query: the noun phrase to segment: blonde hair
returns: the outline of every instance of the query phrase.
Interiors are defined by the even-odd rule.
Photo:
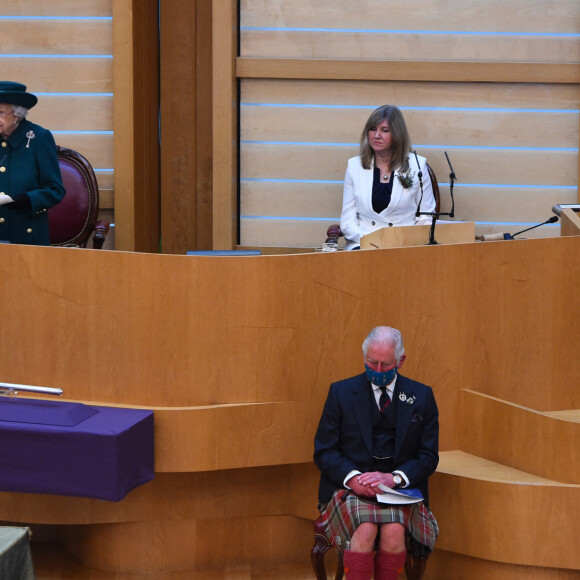
[[[388,123],[392,139],[390,165],[391,170],[398,170],[406,173],[409,169],[408,154],[411,149],[411,141],[403,115],[398,107],[391,105],[383,105],[372,112],[367,121],[361,134],[360,149],[361,164],[364,169],[369,169],[374,160],[374,152],[369,142],[368,134],[371,129],[375,128],[385,119]]]

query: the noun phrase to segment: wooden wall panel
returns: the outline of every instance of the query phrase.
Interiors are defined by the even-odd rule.
[[[577,85],[554,84],[374,82],[277,80],[248,79],[242,82],[241,107],[241,240],[244,245],[300,245],[312,247],[323,241],[326,226],[339,220],[346,159],[357,154],[361,128],[372,110],[384,102],[398,103],[403,110],[417,153],[426,156],[438,177],[444,212],[450,208],[448,185],[449,168],[443,153],[447,151],[458,179],[456,186],[456,219],[476,221],[478,234],[498,231],[515,233],[550,217],[552,206],[557,203],[573,203],[577,200],[579,102]],[[559,225],[532,230],[527,236],[540,237],[559,235]]]
[[[112,56],[75,58],[47,57],[2,55],[2,62],[4,78],[13,79],[23,78],[28,80],[29,88],[40,86],[44,94],[38,106],[42,106],[42,101],[52,98],[52,93],[83,93],[108,94],[112,93],[113,87],[111,70],[112,66]],[[57,111],[62,114],[66,113],[66,109]],[[74,94],[68,98],[75,98]]]
[[[161,159],[161,202],[162,252],[184,254],[187,250],[212,249],[212,86],[211,82],[212,52],[212,5],[205,0],[198,0],[185,6],[180,1],[161,3]]]
[[[576,0],[515,0],[506,4],[500,0],[480,0],[473,2],[465,2],[461,0],[387,0],[362,0],[356,3],[327,0],[320,0],[314,5],[308,0],[276,0],[240,0],[244,26],[255,27],[264,26],[298,28],[344,28],[347,23],[349,28],[434,30],[441,29],[450,31],[465,30],[488,32],[493,31],[508,33],[516,31],[538,33],[538,21],[542,22],[541,30],[547,33],[574,33],[578,31],[578,13]]]
[[[112,28],[110,18],[97,19],[89,18],[84,20],[70,19],[63,17],[59,19],[30,19],[22,20],[5,17],[0,20],[0,36],[3,40],[2,50],[10,53],[79,55],[112,54]],[[26,44],[22,45],[22,38],[26,38]]]
[[[24,16],[76,16],[111,15],[112,9],[111,0],[59,0],[48,3],[41,1],[3,0],[2,4],[3,10],[6,14]]]
[[[344,31],[336,32],[303,31],[294,32],[280,31],[246,32],[242,26],[241,34],[243,45],[241,56],[250,57],[323,59],[327,58],[344,59],[367,55],[378,60],[406,60],[419,59],[423,60],[484,61],[500,62],[506,59],[517,62],[534,62],[575,63],[580,46],[580,39],[574,36],[556,37],[540,34],[521,37],[517,35],[513,37],[490,35],[481,36],[472,33],[450,34],[445,32],[421,35],[413,31],[406,34],[398,33],[393,34],[369,31],[353,32]]]
[[[462,450],[476,456],[554,481],[570,484],[578,484],[580,480],[580,466],[577,460],[577,450],[580,444],[580,423],[576,421],[580,414],[580,410],[573,415],[570,410],[570,421],[556,416],[542,413],[540,409],[534,409],[513,404],[508,401],[488,396],[466,389],[462,394],[461,434]],[[535,440],[534,445],[530,446],[529,433],[534,433]],[[559,449],[559,453],[554,453],[554,447]],[[545,407],[549,406],[549,396]]]
[[[280,2],[271,8],[262,0],[241,0],[241,56],[273,58],[340,59],[364,58],[396,60],[419,60],[555,62],[576,62],[580,40],[576,34],[578,21],[577,6],[570,0],[564,3],[512,1],[509,8],[497,2],[459,2],[455,0],[441,0],[429,2],[390,1],[387,5],[377,0],[360,5],[349,2],[319,2],[315,9],[307,2]]]

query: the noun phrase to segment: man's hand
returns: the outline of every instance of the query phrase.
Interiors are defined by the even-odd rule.
[[[395,484],[393,480],[393,474],[389,473],[375,472],[366,472],[368,473],[359,474],[354,476],[348,480],[347,484],[357,495],[367,497],[374,497],[378,494],[382,493],[382,491],[378,486],[382,484],[387,487],[394,488]]]

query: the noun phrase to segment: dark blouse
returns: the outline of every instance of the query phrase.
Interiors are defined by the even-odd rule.
[[[372,194],[372,205],[373,209],[376,213],[380,213],[389,205],[391,198],[393,184],[394,172],[392,172],[388,183],[381,183],[380,178],[380,171],[378,167],[374,167]]]

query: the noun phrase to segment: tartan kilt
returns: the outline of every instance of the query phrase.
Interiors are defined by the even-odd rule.
[[[428,508],[422,502],[406,505],[391,505],[377,502],[367,498],[362,498],[347,490],[341,489],[335,491],[330,501],[320,508],[327,538],[335,548],[340,550],[349,549],[350,541],[353,533],[361,523],[367,522],[379,524],[400,523],[406,527],[406,550],[416,557],[428,557],[433,550],[439,531],[438,525],[435,518]]]

